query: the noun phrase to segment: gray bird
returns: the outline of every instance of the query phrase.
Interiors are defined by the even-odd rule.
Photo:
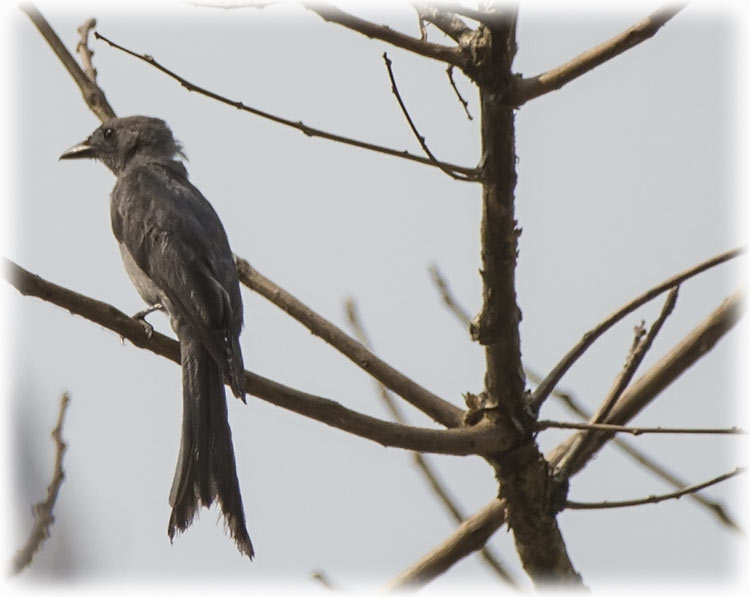
[[[228,383],[234,395],[244,401],[243,375],[244,367],[239,338],[243,322],[243,308],[235,266],[225,231],[215,211],[198,189],[189,182],[186,168],[177,158],[184,157],[181,147],[164,121],[152,117],[133,116],[113,119],[103,124],[84,141],[63,153],[59,159],[97,158],[118,177],[111,195],[111,223],[127,273],[149,308],[136,315],[140,319],[153,310],[165,309],[180,343],[183,391],[183,420],[180,453],[170,494],[171,515],[167,531],[170,539],[190,525],[200,505],[208,507],[217,499],[231,535],[240,551],[253,559],[254,551],[246,526],[227,412],[224,383]]]

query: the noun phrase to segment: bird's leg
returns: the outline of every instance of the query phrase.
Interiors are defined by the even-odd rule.
[[[165,309],[161,303],[156,303],[143,310],[138,312],[132,316],[133,319],[140,322],[149,340],[150,340],[153,334],[153,326],[144,318],[152,313],[159,310],[164,311]]]

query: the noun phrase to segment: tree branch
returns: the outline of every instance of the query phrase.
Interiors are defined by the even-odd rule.
[[[471,35],[475,32],[463,22],[456,14],[441,10],[437,7],[418,2],[412,2],[413,5],[420,19],[431,23],[447,35],[457,42],[461,42],[462,38],[467,35]]]
[[[77,30],[81,38],[76,47],[76,52],[80,54],[84,72],[92,83],[96,83],[97,72],[92,62],[92,58],[94,53],[88,46],[88,38],[90,31],[96,27],[96,18],[90,18],[83,23]]]
[[[746,247],[739,247],[716,256],[672,277],[632,300],[584,335],[577,345],[570,350],[537,387],[529,401],[531,407],[538,412],[543,403],[563,376],[570,368],[599,337],[616,323],[639,307],[666,291],[703,272],[720,264],[740,256],[746,252]]]
[[[346,408],[336,402],[291,388],[250,372],[245,372],[244,387],[247,392],[275,405],[342,430],[391,447],[399,447],[418,451],[462,455],[490,453],[507,448],[507,443],[489,424],[467,428],[440,430],[411,427],[380,420]],[[180,360],[178,342],[157,332],[149,335],[140,323],[110,305],[49,282],[6,259],[3,274],[21,294],[36,297],[57,305],[115,332],[135,345],[165,357],[179,364]]]
[[[606,509],[628,507],[661,502],[672,499],[678,499],[683,496],[697,492],[709,486],[717,484],[747,471],[746,467],[739,467],[732,472],[724,474],[705,482],[687,487],[681,489],[677,491],[660,495],[652,495],[646,498],[630,500],[595,502],[585,502],[567,501],[565,505],[566,509],[582,510],[587,509]]]
[[[59,413],[56,425],[51,434],[55,444],[56,450],[53,477],[47,489],[47,499],[33,506],[34,524],[26,542],[17,552],[13,560],[13,574],[18,574],[31,564],[34,556],[46,538],[50,537],[50,528],[54,521],[53,510],[62,484],[65,478],[65,474],[62,465],[65,452],[67,447],[62,437],[62,429],[65,415],[70,402],[70,396],[66,391],[61,397]]]
[[[617,36],[583,53],[569,61],[555,68],[537,76],[529,78],[516,78],[507,99],[508,103],[517,107],[535,98],[560,88],[570,82],[655,35],[658,31],[662,27],[686,6],[686,4],[670,4],[662,7]]]
[[[394,149],[327,132],[307,125],[300,121],[293,121],[247,105],[240,101],[235,101],[192,83],[159,63],[152,56],[145,54],[139,54],[116,43],[95,31],[95,37],[102,40],[111,46],[149,64],[178,82],[186,89],[240,110],[300,131],[310,137],[317,137],[408,160],[431,166],[444,167],[467,176],[475,176],[478,172],[476,168],[469,168],[444,162],[436,163],[431,159],[414,155],[408,152]]]
[[[450,495],[448,489],[442,481],[427,459],[418,452],[413,452],[412,456],[417,467],[422,473],[434,492],[456,523],[460,524],[467,518]],[[345,304],[346,314],[355,336],[363,345],[372,351],[372,346],[361,320],[356,303],[350,298]],[[485,545],[479,550],[479,554],[489,566],[493,570],[512,587],[519,588],[518,582],[511,576],[489,547]],[[396,402],[392,397],[385,386],[378,382],[377,387],[381,399],[390,411],[395,421],[401,424],[406,424],[406,420]]]
[[[552,428],[563,429],[595,430],[608,431],[616,433],[627,433],[637,436],[643,434],[695,434],[718,435],[746,435],[747,432],[737,427],[725,428],[680,428],[658,427],[635,427],[618,425],[603,423],[589,423],[563,422],[548,420],[541,420],[536,424],[539,431]]]
[[[394,94],[401,110],[414,134],[423,150],[430,160],[447,175],[456,180],[472,182],[479,180],[479,176],[468,176],[459,174],[443,166],[441,162],[436,158],[429,148],[426,143],[425,137],[420,134],[409,113],[400,95],[395,79],[392,68],[392,61],[388,58],[387,53],[383,52],[383,57],[387,70],[391,86],[392,93]]]
[[[371,38],[380,40],[422,56],[449,63],[461,67],[464,61],[459,48],[427,42],[398,32],[384,25],[378,25],[362,19],[333,6],[308,2],[302,2],[304,7],[317,14],[326,21],[338,24]]]
[[[442,543],[394,579],[385,589],[389,591],[414,590],[426,584],[447,570],[453,565],[465,557],[484,546],[492,535],[505,521],[505,501],[498,499],[494,499],[481,510],[467,519]]]
[[[606,424],[624,425],[635,416],[653,400],[670,384],[693,365],[696,361],[712,349],[718,340],[726,334],[738,322],[744,311],[745,290],[739,290],[726,300],[642,376],[624,392],[606,420]],[[581,450],[575,461],[571,461],[566,468],[567,475],[573,475],[584,467],[598,450],[612,437],[614,433],[604,431],[596,434],[591,443]],[[576,434],[555,448],[548,460],[555,466],[567,458],[568,451],[577,444],[580,434]]]
[[[239,279],[245,285],[279,307],[301,323],[313,333],[331,345],[380,382],[429,416],[437,422],[448,427],[457,427],[462,424],[464,411],[425,389],[380,359],[336,326],[310,309],[289,293],[265,277],[249,265],[247,261],[237,257],[236,262]]]
[[[80,67],[46,20],[34,5],[30,3],[21,5],[20,8],[26,13],[63,64],[81,91],[85,102],[102,122],[115,117],[115,113],[109,104],[104,93],[86,74]]]
[[[617,401],[631,381],[644,357],[667,318],[672,312],[676,303],[679,285],[670,290],[659,316],[650,329],[645,338],[638,335],[632,347],[624,368],[617,377],[605,400],[589,422],[594,424],[603,422],[611,411]],[[569,462],[576,461],[577,453],[586,449],[586,445],[592,441],[597,432],[591,429],[583,434],[579,434],[579,441],[576,447],[570,451],[565,460],[559,463],[557,472],[564,477],[568,477],[565,471]]]

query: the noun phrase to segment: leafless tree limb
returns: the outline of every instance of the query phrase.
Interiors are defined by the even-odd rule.
[[[391,89],[412,131],[419,143],[425,153],[436,166],[453,179],[462,181],[475,182],[481,179],[477,176],[472,176],[462,175],[445,167],[434,155],[429,148],[426,143],[425,137],[420,134],[409,113],[402,99],[396,83],[392,68],[392,61],[388,58],[387,53],[383,52],[383,57],[388,73],[391,85]]]
[[[658,31],[662,27],[687,5],[671,3],[660,8],[619,35],[583,53],[569,61],[553,69],[534,77],[516,79],[507,99],[511,105],[520,106],[530,100],[560,88],[570,82],[655,35]]]
[[[247,105],[240,101],[233,100],[192,83],[159,63],[152,56],[132,51],[95,31],[95,37],[105,42],[110,46],[147,63],[178,82],[187,90],[207,97],[224,104],[291,128],[298,130],[310,137],[317,137],[405,159],[427,165],[444,168],[469,176],[476,176],[478,172],[476,168],[469,168],[444,162],[436,163],[431,159],[414,155],[406,151],[402,151],[327,132],[307,125],[300,121],[293,121]]]
[[[446,509],[451,515],[455,522],[460,524],[467,518],[450,495],[448,489],[442,481],[427,459],[417,451],[412,454],[415,463],[422,473],[432,489]],[[363,345],[372,351],[372,345],[363,325],[355,302],[350,298],[345,304],[345,311],[349,322],[356,337]],[[508,572],[499,559],[487,545],[479,549],[479,554],[488,565],[492,569],[504,580],[512,586],[518,588],[518,583]],[[407,424],[406,420],[397,403],[382,384],[377,383],[377,388],[382,400],[390,411],[395,421],[402,424]]]
[[[428,269],[430,275],[445,305],[456,317],[458,321],[468,329],[469,324],[471,319],[468,312],[459,304],[451,290],[447,281],[436,264],[432,264]]]
[[[67,447],[62,437],[62,429],[65,415],[70,402],[70,396],[66,391],[61,398],[57,423],[51,434],[55,444],[56,452],[52,479],[47,489],[47,498],[33,507],[34,524],[26,542],[18,551],[13,560],[13,574],[18,574],[31,564],[34,556],[46,538],[50,537],[50,528],[54,521],[53,511],[65,474],[62,466],[64,454]]]
[[[593,424],[602,423],[611,411],[617,401],[631,381],[644,357],[667,318],[672,312],[676,303],[679,286],[675,286],[669,293],[659,316],[652,326],[647,334],[643,338],[642,327],[637,334],[624,368],[617,377],[611,389],[598,410],[588,422]],[[569,462],[574,462],[577,458],[577,453],[586,449],[587,444],[591,443],[597,432],[590,428],[585,434],[579,434],[579,441],[576,447],[569,452],[565,460],[558,464],[558,473],[567,477],[566,470]]]
[[[404,571],[386,586],[388,591],[414,590],[423,586],[447,570],[460,560],[483,547],[492,535],[505,521],[505,505],[503,500],[495,499],[480,511],[465,520],[447,539],[417,562]]]
[[[567,501],[565,505],[566,509],[584,510],[585,509],[606,509],[636,506],[647,504],[657,503],[672,499],[678,499],[683,496],[697,492],[709,486],[717,484],[747,471],[746,467],[739,467],[732,472],[724,474],[702,483],[683,488],[677,491],[660,495],[652,495],[646,498],[630,500],[595,502],[585,502]]]
[[[97,72],[92,63],[92,58],[94,53],[88,46],[88,37],[91,30],[96,27],[96,18],[90,18],[81,25],[77,30],[81,37],[76,47],[76,51],[80,54],[84,72],[92,83],[96,83]]]
[[[740,319],[744,311],[745,290],[738,290],[725,301],[624,392],[607,418],[606,424],[624,425],[653,400],[670,384],[712,348]],[[569,463],[566,472],[571,475],[582,469],[599,449],[612,437],[613,432],[599,432],[585,449],[580,451],[576,460]],[[549,461],[556,466],[566,458],[568,451],[577,444],[580,434],[576,434],[557,447],[549,457]]]
[[[245,260],[237,258],[236,263],[240,282],[282,309],[305,326],[313,333],[334,347],[381,383],[425,413],[437,422],[448,427],[457,427],[462,424],[464,411],[430,392],[387,364],[337,327],[310,309],[289,293],[252,268]]]
[[[737,427],[725,428],[680,428],[658,427],[637,427],[618,425],[603,423],[589,423],[563,422],[547,420],[540,420],[537,424],[539,430],[543,430],[552,428],[563,429],[595,430],[608,431],[619,433],[627,433],[637,436],[643,434],[693,434],[716,435],[747,435],[746,431]]]
[[[537,411],[566,372],[599,337],[616,323],[642,305],[648,302],[660,294],[709,269],[746,253],[746,247],[739,247],[716,256],[668,279],[632,300],[584,335],[577,345],[570,350],[537,387],[530,399],[530,406]]]
[[[449,65],[446,70],[446,71],[450,84],[463,108],[468,120],[474,120],[469,110],[468,105],[468,101],[463,98],[457,87],[453,77],[453,66]]]
[[[378,25],[353,15],[333,6],[318,3],[302,2],[303,6],[317,14],[326,21],[338,24],[371,38],[380,40],[422,56],[460,66],[463,62],[462,55],[458,48],[427,42],[398,32],[385,25]]]
[[[334,401],[296,390],[250,372],[245,372],[245,388],[247,392],[270,403],[334,427],[390,447],[400,447],[418,451],[461,455],[490,453],[507,449],[506,442],[491,425],[482,425],[466,428],[441,430],[411,427],[385,421],[350,410]],[[157,332],[149,335],[140,323],[110,305],[49,282],[5,258],[3,274],[22,295],[37,297],[59,306],[115,332],[135,345],[165,357],[176,363],[180,362],[178,342]]]
[[[436,6],[426,4],[419,2],[413,2],[413,5],[419,16],[420,20],[430,22],[447,35],[457,42],[461,42],[462,38],[467,35],[471,35],[475,32],[469,27],[454,13],[447,12],[442,10]]]
[[[109,104],[103,92],[86,74],[81,68],[45,19],[34,5],[29,3],[21,5],[21,9],[26,13],[63,64],[81,91],[85,102],[102,122],[115,117],[115,113]]]

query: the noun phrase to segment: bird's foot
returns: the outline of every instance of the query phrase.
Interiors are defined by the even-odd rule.
[[[140,323],[143,327],[147,337],[150,340],[153,334],[153,327],[145,318],[152,313],[159,310],[164,310],[164,306],[160,303],[155,303],[147,308],[134,314],[132,318]]]

